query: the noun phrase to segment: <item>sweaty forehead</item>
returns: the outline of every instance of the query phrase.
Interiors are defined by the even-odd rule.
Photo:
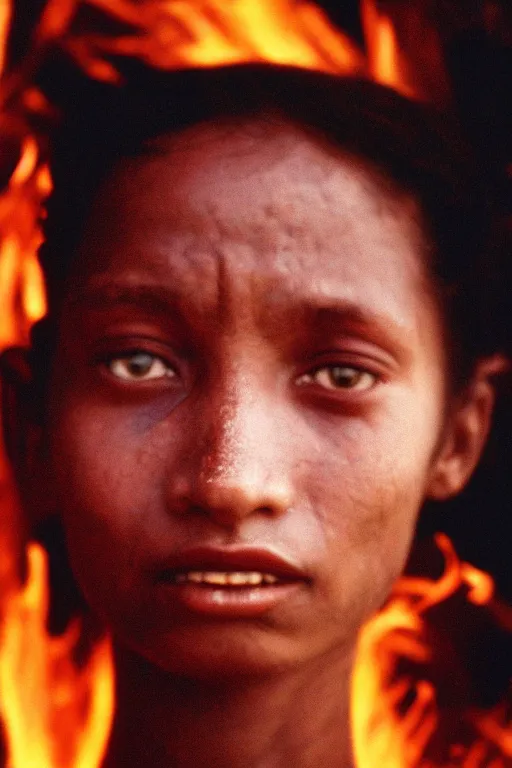
[[[183,272],[185,265],[176,252],[185,253],[195,270],[215,268],[211,259],[205,259],[205,249],[239,261],[243,251],[243,264],[271,271],[301,268],[302,257],[312,269],[312,253],[319,271],[326,276],[339,268],[339,259],[332,259],[332,254],[346,255],[364,246],[378,256],[379,245],[371,239],[397,236],[408,252],[414,242],[414,261],[419,269],[422,234],[418,207],[411,197],[397,189],[394,183],[367,162],[353,155],[335,149],[302,128],[275,117],[260,117],[238,122],[227,120],[201,124],[174,135],[163,135],[147,143],[137,155],[120,160],[96,194],[83,237],[75,276],[110,270],[122,255],[125,265],[140,268],[149,261],[153,270],[161,256],[166,270]]]

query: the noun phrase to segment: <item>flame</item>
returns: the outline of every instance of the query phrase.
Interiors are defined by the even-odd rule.
[[[8,32],[11,19],[11,7],[9,3],[3,3],[0,7],[0,74],[3,72],[5,65],[6,45]]]
[[[370,52],[371,72],[375,79],[389,86],[394,87],[398,86],[402,80],[398,60],[398,44],[394,28],[389,17],[377,5],[377,0],[363,0],[361,11],[363,26],[365,31],[367,43]]]
[[[0,2],[0,134],[7,136],[5,156],[12,155],[12,170],[0,194],[0,347],[26,341],[29,327],[46,312],[43,282],[35,253],[42,239],[38,221],[42,204],[52,188],[46,160],[46,137],[30,118],[48,119],[52,108],[34,82],[38,68],[52,50],[60,49],[73,58],[91,78],[119,84],[123,78],[115,62],[121,57],[137,57],[153,67],[164,69],[191,66],[210,66],[245,61],[269,61],[338,73],[368,71],[376,79],[411,95],[415,92],[408,81],[394,21],[375,0],[362,0],[361,10],[367,50],[366,58],[353,41],[334,27],[313,2],[286,0],[48,0],[31,35],[31,49],[21,64],[11,71],[4,55],[13,11],[10,2]],[[469,737],[452,744],[448,757],[441,763],[432,752],[432,743],[446,716],[437,699],[433,648],[428,632],[428,612],[459,595],[491,614],[495,621],[512,633],[512,611],[494,598],[492,577],[459,560],[447,537],[437,536],[437,543],[445,559],[445,572],[438,581],[407,577],[398,582],[385,608],[361,631],[353,680],[352,717],[355,758],[358,768],[429,768],[456,765],[465,768],[504,768],[512,759],[512,731],[505,705],[489,711],[468,710],[460,714]],[[0,560],[2,622],[0,636],[0,710],[5,729],[9,768],[96,768],[102,760],[113,712],[113,669],[109,638],[100,639],[85,664],[78,666],[74,660],[83,627],[75,621],[61,637],[51,637],[46,629],[49,594],[46,554],[38,544],[27,544],[28,579],[23,587],[19,585],[12,542],[10,551]],[[7,521],[8,479],[0,472],[4,528]],[[94,9],[97,22],[82,29],[77,21],[81,11]],[[408,672],[400,669],[405,660]]]
[[[123,0],[88,0],[91,6],[122,23],[134,31],[124,35],[113,37],[100,32],[64,40],[63,45],[92,77],[115,82],[120,78],[108,57],[113,54],[136,57],[155,67],[167,69],[183,66],[213,66],[226,63],[266,61],[334,72],[351,71],[363,65],[363,57],[348,37],[335,30],[320,10],[312,3],[283,0],[197,0],[193,3],[186,0],[150,0],[142,4]]]
[[[80,627],[76,623],[71,625],[62,637],[52,638],[46,632],[46,619],[48,599],[46,555],[40,546],[32,543],[27,550],[29,577],[21,592],[10,596],[4,611],[0,659],[1,710],[6,732],[10,768],[33,766],[48,768],[95,768],[99,765],[109,733],[113,704],[113,671],[109,640],[105,638],[98,643],[84,668],[79,670],[73,662],[73,652],[80,634]]]
[[[504,768],[512,758],[512,726],[504,705],[485,712],[472,710],[444,713],[437,700],[436,684],[429,677],[429,665],[436,667],[431,640],[428,635],[428,611],[463,593],[466,600],[476,605],[485,605],[503,627],[512,628],[512,609],[500,603],[494,596],[494,585],[490,575],[459,559],[448,537],[437,533],[436,543],[445,560],[444,574],[436,581],[424,578],[402,577],[397,583],[386,607],[364,626],[360,634],[356,666],[353,677],[352,716],[355,758],[358,768],[377,765],[386,768],[445,767],[458,766],[464,768]],[[471,734],[466,743],[451,743],[449,758],[440,763],[430,756],[436,734],[443,728],[450,730],[454,716],[465,721],[466,728]],[[398,674],[399,664],[405,660],[424,674]],[[405,701],[413,701],[405,707]]]
[[[49,192],[50,182],[48,168],[39,163],[39,152],[35,139],[29,135],[24,140],[20,157],[6,190],[0,196],[0,231],[2,238],[0,242],[0,301],[3,311],[0,321],[0,348],[26,338],[29,326],[45,314],[46,308],[43,281],[36,254],[42,239],[36,217],[43,201]]]

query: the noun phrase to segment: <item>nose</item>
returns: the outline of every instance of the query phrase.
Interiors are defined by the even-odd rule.
[[[193,428],[190,433],[192,442],[181,475],[174,486],[175,503],[180,510],[206,515],[219,526],[231,529],[237,526],[246,518],[254,515],[281,516],[293,505],[293,488],[289,450],[286,450],[286,431],[284,415],[276,405],[275,399],[254,390],[246,378],[239,385],[203,398],[194,409]]]

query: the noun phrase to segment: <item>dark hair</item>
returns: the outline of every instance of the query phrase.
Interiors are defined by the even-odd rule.
[[[52,308],[58,301],[69,262],[80,238],[81,229],[96,188],[111,166],[122,156],[137,154],[147,140],[160,134],[174,132],[196,123],[225,118],[235,119],[271,113],[295,122],[333,145],[368,159],[403,190],[416,196],[422,208],[432,248],[430,269],[445,312],[449,352],[456,381],[465,381],[477,359],[499,347],[497,300],[499,284],[492,265],[496,249],[492,247],[492,217],[489,197],[481,182],[476,164],[453,120],[376,83],[358,78],[340,77],[295,68],[264,65],[239,65],[210,70],[193,70],[169,73],[134,66],[127,75],[128,85],[116,88],[83,82],[78,86],[61,89],[72,98],[63,108],[67,118],[55,137],[51,166],[55,187],[47,206],[44,244],[39,252]]]

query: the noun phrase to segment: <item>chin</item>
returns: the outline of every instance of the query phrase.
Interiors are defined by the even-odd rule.
[[[312,655],[310,644],[293,640],[265,627],[260,628],[224,626],[225,627],[192,628],[152,635],[135,644],[127,643],[138,656],[172,676],[214,682],[273,676],[298,668]]]

